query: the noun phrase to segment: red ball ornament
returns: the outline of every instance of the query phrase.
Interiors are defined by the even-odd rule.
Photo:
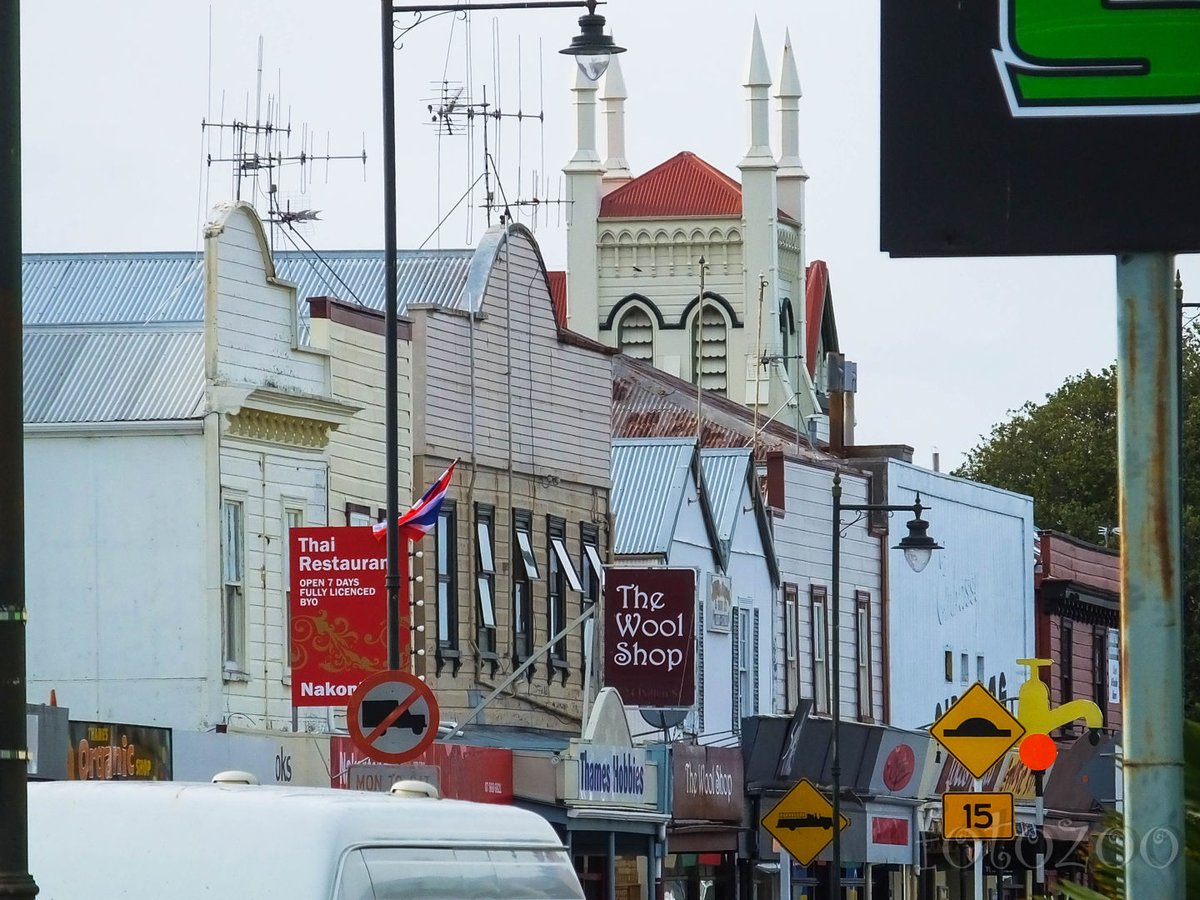
[[[1051,766],[1057,757],[1058,749],[1056,744],[1047,734],[1034,733],[1026,736],[1022,741],[1019,748],[1020,760],[1032,771],[1043,771]]]

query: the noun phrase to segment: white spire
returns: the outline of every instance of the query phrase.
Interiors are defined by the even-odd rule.
[[[779,103],[781,143],[781,156],[778,162],[778,187],[779,201],[784,211],[803,223],[803,189],[807,176],[799,156],[799,101],[801,97],[801,89],[789,32],[785,32],[785,39],[780,86],[777,96]]]
[[[603,191],[605,195],[633,178],[626,156],[625,137],[625,118],[624,107],[627,94],[619,61],[619,54],[611,56],[606,73],[602,100],[607,132],[607,157],[604,162]]]
[[[751,51],[744,85],[748,90],[750,138],[750,147],[739,167],[775,165],[770,146],[769,123],[769,92],[772,82],[757,18],[755,16]]]

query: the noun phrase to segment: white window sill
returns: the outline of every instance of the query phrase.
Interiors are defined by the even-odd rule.
[[[233,682],[248,683],[251,679],[249,674],[244,672],[228,668],[224,668],[222,673],[224,682]]]

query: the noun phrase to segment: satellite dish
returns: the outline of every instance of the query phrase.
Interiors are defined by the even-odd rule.
[[[686,708],[640,708],[639,712],[644,721],[655,728],[663,730],[680,725],[686,718],[690,710]]]

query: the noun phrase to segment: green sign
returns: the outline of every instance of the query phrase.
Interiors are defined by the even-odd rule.
[[[1185,114],[1200,112],[1200,0],[1000,0],[1000,49],[994,56],[1014,116]]]

